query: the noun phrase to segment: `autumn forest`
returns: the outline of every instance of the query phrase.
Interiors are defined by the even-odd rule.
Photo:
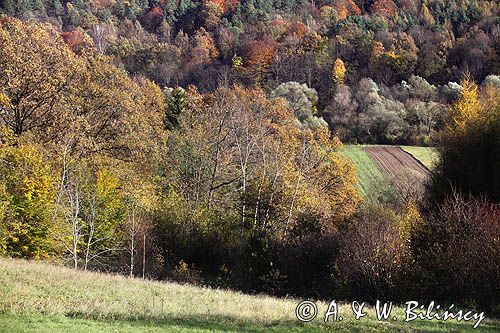
[[[47,261],[79,270],[99,271],[279,296],[375,300],[435,299],[483,309],[499,315],[500,269],[500,4],[494,0],[81,0],[0,0],[0,256]],[[439,157],[421,188],[395,189],[390,180],[377,197],[359,193],[360,175],[355,164],[344,152],[346,147],[367,145],[430,147]]]

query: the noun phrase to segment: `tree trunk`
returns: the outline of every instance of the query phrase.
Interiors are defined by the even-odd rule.
[[[134,245],[134,236],[131,237],[131,242],[130,259],[130,277],[133,277],[134,265],[134,250],[135,252]]]
[[[145,279],[145,274],[146,256],[146,235],[144,231],[143,238],[143,255],[142,272],[142,278]]]

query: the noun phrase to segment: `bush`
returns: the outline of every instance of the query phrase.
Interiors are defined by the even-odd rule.
[[[442,139],[441,149],[441,158],[434,172],[429,192],[432,200],[439,203],[456,189],[466,195],[470,194],[477,196],[485,195],[493,202],[500,203],[500,89],[488,84],[481,91],[474,82],[466,78],[462,83],[463,88],[451,111],[452,118]]]
[[[409,232],[418,216],[411,216],[411,210],[400,215],[384,206],[377,204],[373,204],[365,206],[342,237],[338,265],[339,271],[347,297],[351,299],[358,299],[373,301],[378,299],[395,300],[402,300],[411,296],[406,294],[409,290],[408,286],[412,273],[413,260],[409,240]]]
[[[321,297],[333,295],[336,287],[332,280],[335,259],[338,252],[338,235],[333,233],[320,234],[320,229],[309,228],[307,232],[301,233],[295,228],[291,230],[290,237],[285,240],[275,237],[271,233],[259,232],[251,233],[236,237],[228,236],[217,216],[212,216],[207,212],[198,215],[198,220],[192,220],[184,207],[175,207],[175,205],[167,205],[166,209],[157,217],[156,228],[158,247],[165,263],[163,275],[172,277],[178,281],[236,289],[250,293],[265,293],[279,296],[290,295],[305,297]],[[218,227],[211,226],[219,220]]]
[[[457,193],[445,199],[444,203],[435,211],[430,213],[425,222],[415,233],[413,237],[413,251],[421,269],[419,285],[423,286],[425,291],[423,296],[428,298],[460,302],[470,306],[477,305],[484,308],[492,308],[500,302],[500,207],[484,200],[471,197],[467,199]]]
[[[200,285],[202,281],[200,276],[202,272],[198,270],[192,265],[191,267],[185,262],[181,260],[172,272],[172,276],[175,281],[183,283],[188,283],[194,285]]]
[[[55,195],[55,183],[50,165],[41,150],[37,146],[21,144],[12,145],[0,142],[0,224],[0,254],[4,252],[13,257],[36,259],[48,258],[56,253],[58,245],[52,234],[56,228],[51,217]]]

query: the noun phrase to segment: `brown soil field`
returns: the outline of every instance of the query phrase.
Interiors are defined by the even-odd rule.
[[[393,183],[400,193],[404,195],[409,195],[412,193],[417,193],[421,191],[423,185],[428,178],[429,174],[428,168],[410,154],[406,152],[398,146],[365,146],[364,149],[377,164],[381,170],[385,173],[388,180]]]

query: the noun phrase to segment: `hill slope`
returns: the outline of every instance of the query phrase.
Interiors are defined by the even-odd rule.
[[[364,199],[380,196],[380,191],[390,187],[390,185],[385,179],[384,175],[377,165],[365,150],[362,145],[345,145],[342,152],[343,154],[354,162],[356,167],[356,172],[359,184],[359,192]]]
[[[396,146],[374,145],[345,145],[343,151],[344,156],[348,157],[355,163],[357,176],[359,181],[360,193],[364,199],[371,199],[382,198],[388,195],[395,190],[399,193],[407,192],[409,188],[420,187],[427,179],[429,171],[435,164],[438,158],[438,154],[434,148],[428,147]]]
[[[0,259],[0,332],[198,332],[318,332],[335,331],[420,332],[473,331],[471,323],[443,322],[419,322],[405,323],[401,320],[394,322],[378,322],[374,320],[372,309],[363,320],[355,321],[347,305],[343,305],[339,311],[345,315],[345,321],[323,324],[320,319],[326,308],[326,303],[319,303],[320,315],[315,321],[305,324],[299,323],[295,317],[296,300],[244,295],[236,292],[203,288],[162,282],[146,281],[119,276],[79,271],[41,263],[7,259]],[[493,332],[500,327],[498,322],[484,321],[476,332]],[[392,313],[403,319],[403,311],[399,308]]]
[[[425,165],[428,169],[432,169],[435,166],[439,159],[439,154],[436,148],[429,147],[409,146],[401,146],[401,150],[402,149],[410,154],[415,158]]]

